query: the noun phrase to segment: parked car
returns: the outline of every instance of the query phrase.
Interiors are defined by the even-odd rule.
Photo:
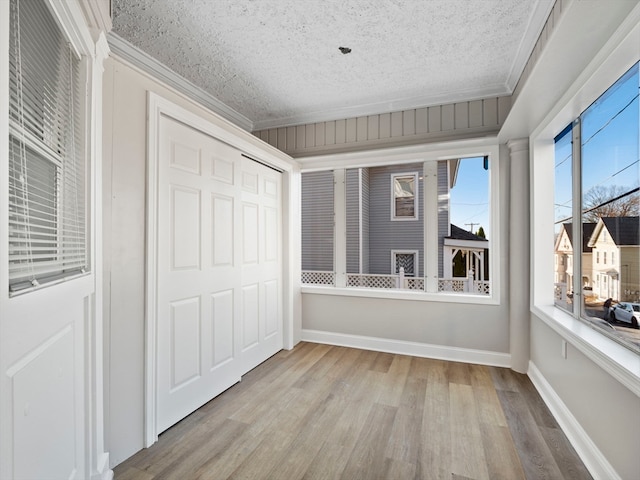
[[[640,303],[635,303],[621,302],[611,308],[610,315],[610,320],[619,322],[630,323],[635,328],[639,328],[640,316]]]

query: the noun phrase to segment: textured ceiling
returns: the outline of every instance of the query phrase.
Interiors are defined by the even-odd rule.
[[[552,5],[553,0],[113,0],[114,32],[249,119],[259,128],[396,110],[511,93]],[[351,47],[351,54],[342,54],[338,47]]]

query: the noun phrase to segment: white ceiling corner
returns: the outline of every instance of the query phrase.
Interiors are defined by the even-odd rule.
[[[210,95],[251,122],[256,129],[337,119],[512,94],[555,0],[113,0],[114,33],[185,79],[196,89]],[[338,49],[349,46],[353,51],[345,56]]]

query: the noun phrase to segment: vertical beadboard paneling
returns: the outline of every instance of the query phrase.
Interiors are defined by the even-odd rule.
[[[307,124],[305,127],[305,140],[306,148],[311,148],[315,146],[316,145],[315,140],[315,124]]]
[[[410,136],[415,135],[416,131],[415,122],[415,110],[407,110],[403,111],[403,136]]]
[[[499,97],[498,100],[498,124],[501,125],[504,123],[511,107],[511,103],[512,97]]]
[[[380,115],[379,124],[379,138],[382,139],[391,137],[391,114],[385,113]]]
[[[468,128],[474,128],[483,126],[483,100],[477,100],[469,102],[468,123]]]
[[[429,132],[428,125],[428,108],[420,108],[415,111],[415,134],[423,134]]]
[[[441,106],[441,127],[440,131],[445,131],[454,130],[455,126],[454,122],[455,116],[454,110],[455,104],[449,104]]]
[[[441,106],[433,106],[428,108],[428,132],[440,132],[442,129],[442,117]]]
[[[357,122],[356,118],[350,118],[346,120],[346,143],[352,143],[356,141],[357,137]]]
[[[367,140],[377,140],[379,137],[379,115],[371,115],[367,117]]]
[[[367,130],[368,126],[368,117],[358,117],[356,125],[356,142],[362,142],[368,140],[368,134]]]
[[[369,145],[401,145],[421,141],[428,142],[430,138],[436,139],[461,137],[466,138],[475,133],[483,135],[497,132],[505,120],[511,106],[512,97],[493,97],[487,99],[432,106],[415,109],[301,125],[261,130],[253,134],[291,155],[303,154],[308,151],[316,154],[333,151],[343,148],[367,149]]]
[[[498,103],[497,99],[493,98],[483,100],[483,126],[498,126]]]
[[[346,120],[342,119],[344,120],[337,120],[336,122],[335,143],[338,144],[344,144],[346,141]]]
[[[277,131],[277,143],[276,148],[282,150],[286,149],[287,145],[287,129],[285,128],[278,128]]]
[[[455,103],[454,120],[454,129],[459,130],[469,128],[469,106],[468,102]]]
[[[325,122],[325,144],[328,145],[334,145],[336,142],[336,122],[334,121],[329,121]]]
[[[277,147],[278,135],[277,129],[275,128],[271,128],[273,129],[269,129],[268,142],[271,146]]]
[[[291,151],[295,150],[296,146],[296,127],[294,126],[288,126],[290,127],[286,127],[286,137],[287,141],[286,146],[287,150],[284,151]]]
[[[391,137],[401,137],[403,134],[403,112],[402,111],[398,112],[391,112]]]
[[[557,0],[554,4],[545,24],[529,57],[521,75],[514,89],[511,100],[514,102],[519,95],[523,85],[525,84],[529,77],[542,52],[546,46],[549,38],[558,24],[563,12],[563,0]]]
[[[333,271],[334,245],[334,186],[333,171],[303,173],[301,177],[302,235],[302,270],[308,270]]]
[[[319,123],[315,124],[315,145],[318,146],[323,146],[326,144],[325,135],[325,125],[324,121]]]
[[[296,148],[297,150],[301,150],[305,148],[306,144],[305,143],[305,137],[306,139],[305,130],[306,130],[304,125],[300,125],[296,127]]]

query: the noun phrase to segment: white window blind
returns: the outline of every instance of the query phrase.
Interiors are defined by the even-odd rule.
[[[10,78],[9,199],[9,280],[11,292],[21,291],[84,272],[87,268],[86,197],[83,108],[85,90],[81,68],[82,63],[65,37],[45,1],[11,0],[9,72]]]

